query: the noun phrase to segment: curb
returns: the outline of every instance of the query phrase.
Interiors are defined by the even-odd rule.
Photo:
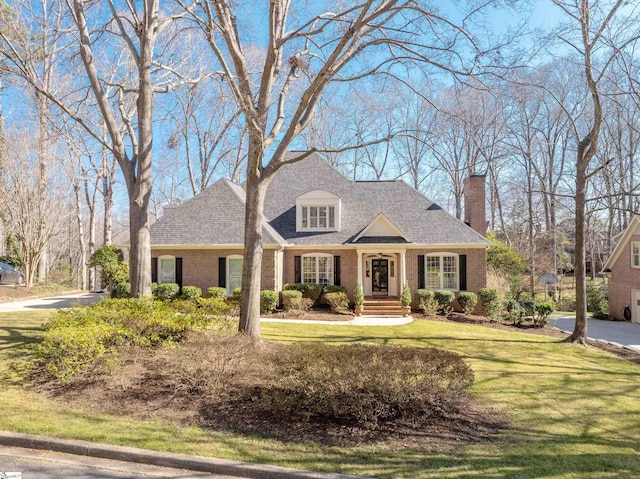
[[[61,439],[3,431],[0,431],[0,445],[42,450],[135,463],[151,465],[253,479],[275,479],[279,478],[296,479],[363,479],[363,477],[331,473],[315,472],[277,466],[258,464],[231,460],[147,450],[129,447],[91,443],[86,441]]]

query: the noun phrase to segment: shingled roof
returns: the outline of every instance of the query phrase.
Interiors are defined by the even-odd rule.
[[[382,214],[404,235],[403,242],[424,245],[470,245],[485,246],[489,243],[485,238],[402,181],[351,181],[334,169],[319,154],[313,154],[303,160],[283,167],[274,175],[265,200],[263,243],[299,245],[333,245],[370,243],[377,240],[369,236],[357,237],[369,224]],[[152,245],[207,245],[242,244],[244,227],[244,192],[242,187],[226,180],[220,180],[189,201],[170,209],[167,215],[154,224],[151,229]],[[325,232],[296,232],[296,198],[313,190],[325,190],[340,197],[342,203],[341,230]],[[380,238],[380,242],[399,242],[400,238]]]

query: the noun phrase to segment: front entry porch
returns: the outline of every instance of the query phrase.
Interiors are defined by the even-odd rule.
[[[377,299],[393,298],[398,299],[402,290],[402,286],[406,281],[406,259],[405,250],[401,250],[376,247],[372,245],[358,250],[358,281],[362,286],[365,297],[372,300]]]
[[[388,296],[384,297],[378,296],[365,296],[362,314],[364,316],[400,317],[404,315],[404,312],[399,297],[395,297]]]

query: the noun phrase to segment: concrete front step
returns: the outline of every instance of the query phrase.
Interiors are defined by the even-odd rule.
[[[396,299],[390,299],[386,298],[382,299],[373,298],[369,298],[364,301],[363,315],[370,316],[403,316],[404,312],[401,303]]]

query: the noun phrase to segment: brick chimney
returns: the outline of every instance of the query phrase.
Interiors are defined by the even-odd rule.
[[[480,175],[472,174],[465,180],[463,185],[464,199],[464,212],[465,216],[464,221],[477,232],[484,236],[487,228],[485,198],[485,175]]]

